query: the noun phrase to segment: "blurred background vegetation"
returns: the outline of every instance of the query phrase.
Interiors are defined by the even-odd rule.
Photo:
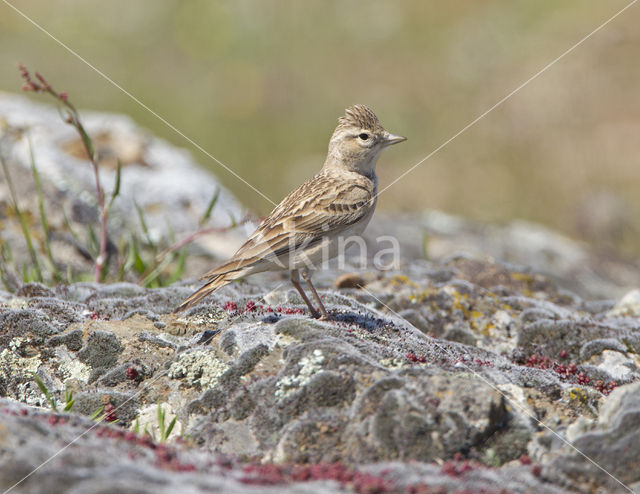
[[[319,169],[336,119],[347,105],[359,102],[372,106],[388,130],[410,137],[408,142],[383,154],[378,167],[382,188],[627,4],[628,0],[527,0],[384,1],[168,0],[114,0],[104,3],[63,0],[12,0],[17,7],[278,203],[292,188]],[[498,221],[521,218],[540,222],[608,248],[615,247],[630,255],[640,254],[640,234],[636,219],[640,212],[640,29],[640,5],[634,6],[380,196],[380,209],[414,211],[432,207],[479,220]],[[7,6],[0,2],[0,90],[18,92],[21,85],[16,67],[18,61],[45,74],[58,90],[66,90],[80,108],[128,113],[140,124],[182,147],[190,144]],[[268,213],[272,205],[195,149],[193,154],[248,206],[261,215]]]

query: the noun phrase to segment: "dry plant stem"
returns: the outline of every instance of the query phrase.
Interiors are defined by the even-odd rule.
[[[74,106],[65,98],[61,98],[49,85],[47,91],[65,105],[69,111],[67,121],[70,125],[74,126],[80,135],[85,150],[94,172],[98,206],[100,211],[101,224],[99,254],[95,261],[95,265],[94,282],[101,282],[102,270],[106,259],[107,243],[107,229],[108,209],[105,204],[104,192],[101,184],[98,164],[95,158],[95,153],[89,137],[86,131],[80,121],[78,113]]]
[[[19,68],[24,81],[23,90],[28,91],[47,93],[54,97],[58,101],[67,109],[67,115],[65,121],[76,129],[80,136],[89,160],[93,168],[95,180],[98,206],[100,211],[101,223],[100,242],[99,253],[95,261],[95,267],[94,282],[101,282],[102,270],[106,259],[107,243],[107,228],[108,208],[105,204],[104,192],[100,180],[99,170],[95,154],[91,140],[80,120],[78,111],[72,103],[68,101],[66,92],[57,93],[43,76],[36,72],[35,76],[38,82],[34,81],[25,67],[20,64]]]

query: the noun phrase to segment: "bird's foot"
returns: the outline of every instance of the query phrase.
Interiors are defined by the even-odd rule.
[[[333,319],[332,318],[329,314],[325,313],[323,314],[315,310],[311,311],[311,316],[315,319],[319,321],[330,321]]]

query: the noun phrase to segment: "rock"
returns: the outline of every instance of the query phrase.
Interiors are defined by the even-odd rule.
[[[162,434],[157,418],[158,402],[165,411],[165,427],[175,416],[177,424],[170,437],[172,465],[193,464],[193,483],[206,474],[205,485],[229,485],[241,491],[270,477],[281,489],[297,488],[289,464],[308,464],[307,478],[328,479],[347,468],[358,469],[358,478],[406,491],[424,485],[451,490],[508,488],[514,492],[562,492],[564,483],[541,484],[571,461],[557,435],[539,433],[537,419],[581,442],[590,433],[619,442],[617,421],[598,423],[598,406],[627,382],[637,382],[640,346],[637,317],[609,317],[610,304],[593,304],[587,313],[580,297],[567,297],[549,281],[501,263],[462,256],[437,262],[414,261],[399,270],[381,274],[360,289],[339,293],[318,284],[333,321],[313,321],[295,290],[256,277],[224,288],[188,312],[175,316],[170,309],[191,290],[180,285],[151,290],[124,283],[105,286],[87,283],[31,291],[34,296],[5,298],[0,315],[2,340],[0,391],[11,399],[46,407],[51,404],[32,379],[36,371],[60,411],[67,405],[73,390],[70,423],[97,412],[118,421],[107,430],[122,431],[143,423],[159,438]],[[94,464],[164,479],[168,473],[153,460],[153,450],[133,453],[137,463],[128,463],[128,441],[97,448],[114,452],[114,461],[94,458]],[[31,433],[25,447],[1,450],[6,463],[22,470],[34,465],[40,455],[23,456],[23,451],[46,439]],[[232,476],[221,478],[209,468],[214,454],[251,458],[253,463],[230,463]],[[118,485],[119,476],[96,476],[93,483],[78,484],[84,490]],[[60,475],[75,485],[77,463],[70,461]],[[75,451],[84,456],[89,443],[80,443]],[[531,465],[518,462],[523,455],[534,459]],[[8,416],[0,414],[0,424],[8,428]],[[194,450],[180,449],[185,437]],[[578,425],[581,416],[595,425]],[[609,485],[596,475],[594,485]],[[91,435],[93,444],[107,439]],[[41,485],[50,485],[44,470]]]
[[[207,389],[216,385],[219,377],[222,376],[229,366],[218,358],[215,351],[209,349],[197,350],[181,354],[171,365],[168,370],[168,377],[175,379],[185,378],[183,383],[187,386],[192,386],[196,385],[203,389]]]
[[[640,317],[640,291],[638,288],[627,293],[608,313],[608,317]]]
[[[93,331],[88,336],[83,347],[78,351],[77,356],[80,361],[92,368],[92,374],[88,381],[92,382],[96,380],[98,376],[102,374],[112,367],[118,361],[118,355],[122,352],[122,348],[115,334],[105,331]]]
[[[3,330],[0,334],[0,348],[7,348],[8,345],[17,338],[24,337],[34,341],[42,342],[48,337],[56,334],[59,330],[52,324],[48,315],[42,310],[30,308],[13,310],[6,310],[0,313],[0,326]]]
[[[626,356],[623,352],[606,350],[605,349],[595,363],[592,358],[590,362],[597,364],[597,367],[604,371],[605,375],[609,376],[618,382],[627,382],[637,368],[635,360]]]
[[[609,492],[624,492],[640,484],[640,470],[636,467],[640,461],[640,381],[615,389],[603,404],[595,427],[577,437],[573,442],[574,448],[565,447],[562,454],[553,460],[545,472],[545,476],[568,487],[582,491],[605,489]]]
[[[55,347],[63,343],[69,350],[73,351],[77,351],[81,349],[83,345],[83,331],[79,329],[67,332],[63,334],[53,336],[48,340],[48,344]]]
[[[640,276],[640,264],[616,255],[609,249],[605,250],[584,244],[542,226],[528,222],[516,220],[501,224],[489,224],[476,222],[434,210],[428,210],[422,213],[400,215],[378,211],[364,234],[367,243],[369,257],[373,258],[381,248],[376,239],[388,236],[396,238],[401,248],[401,259],[415,261],[420,259],[443,260],[455,253],[467,255],[473,258],[491,258],[513,263],[513,267],[526,267],[533,272],[545,275],[561,287],[586,298],[618,298],[637,287]]]
[[[430,333],[432,329],[429,324],[426,318],[421,315],[420,312],[414,309],[406,309],[399,313],[400,317],[401,317],[407,321],[412,325],[421,331],[426,334]]]
[[[374,464],[354,468],[341,463],[306,465],[278,465],[241,462],[192,447],[174,446],[154,442],[147,437],[109,425],[98,425],[77,415],[53,414],[19,405],[8,400],[0,399],[0,411],[5,429],[0,447],[0,486],[4,489],[37,493],[68,493],[128,492],[168,494],[179,491],[197,494],[209,492],[283,494],[305,493],[324,494],[356,492],[452,492],[457,491],[496,492],[506,489],[510,492],[539,492],[543,494],[560,494],[566,491],[541,481],[534,473],[533,467],[523,464],[509,465],[501,469],[488,469],[479,464],[458,459],[445,462],[441,465],[399,462]],[[238,439],[232,446],[234,451],[250,448],[251,439],[237,426],[232,436]],[[56,461],[49,461],[44,468],[36,468],[54,456]],[[154,407],[150,407],[149,414],[152,424]]]
[[[582,360],[587,360],[595,355],[599,355],[608,350],[613,350],[617,352],[625,352],[627,348],[620,340],[612,338],[608,339],[596,339],[585,342],[580,349],[580,356]]]
[[[450,341],[454,341],[462,343],[466,345],[475,346],[477,338],[475,336],[468,328],[465,324],[454,323],[447,328],[443,334],[443,338]]]
[[[19,288],[16,292],[15,295],[19,297],[50,297],[55,295],[48,287],[41,283],[26,283]]]

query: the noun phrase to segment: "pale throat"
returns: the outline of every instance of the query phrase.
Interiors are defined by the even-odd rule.
[[[377,161],[381,153],[382,149],[375,149],[362,158],[345,157],[339,150],[331,150],[327,156],[323,168],[328,170],[333,169],[345,169],[367,177],[377,182],[375,173]]]

